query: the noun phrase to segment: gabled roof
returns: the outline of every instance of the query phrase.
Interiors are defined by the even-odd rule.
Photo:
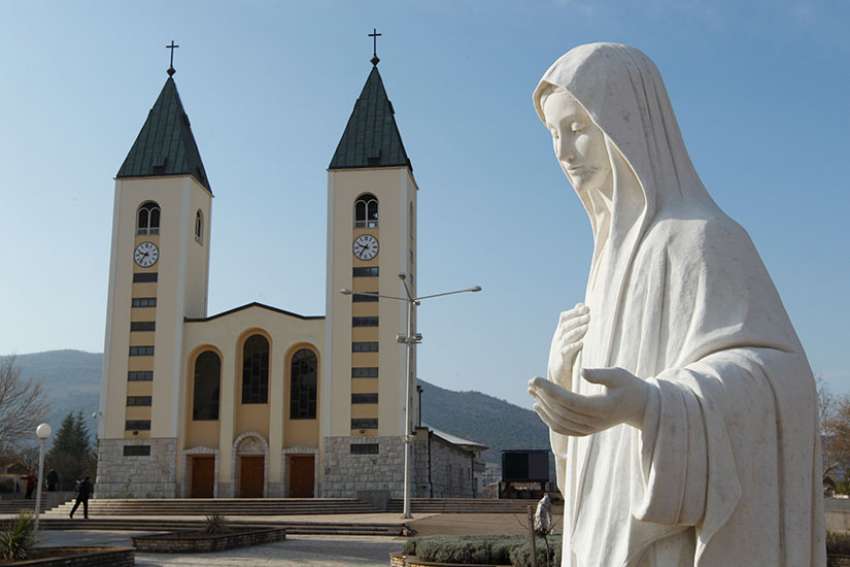
[[[189,119],[183,107],[173,78],[169,76],[134,143],[117,174],[117,178],[158,176],[191,175],[209,191],[211,190],[196,142],[192,132]]]
[[[406,166],[413,168],[407,155],[394,117],[394,110],[392,104],[388,98],[377,66],[373,66],[354,108],[330,164],[329,169]]]
[[[315,320],[324,319],[326,316],[307,316],[288,311],[257,302],[252,302],[228,310],[223,312],[206,317],[193,318],[191,317],[184,317],[184,322],[204,322],[212,320],[238,312],[254,307],[265,309],[277,313],[293,317],[304,320]]]
[[[464,448],[472,450],[485,450],[489,447],[476,441],[469,440],[444,432],[426,424],[426,427],[436,436],[451,444]]]

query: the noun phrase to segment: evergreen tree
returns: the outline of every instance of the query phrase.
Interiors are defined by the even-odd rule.
[[[81,411],[76,414],[70,413],[66,415],[55,437],[53,445],[47,455],[47,462],[46,471],[52,469],[56,470],[59,476],[59,486],[61,490],[73,490],[77,481],[93,474],[96,463],[88,429]]]

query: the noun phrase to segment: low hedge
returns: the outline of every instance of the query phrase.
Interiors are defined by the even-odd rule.
[[[530,542],[527,537],[519,536],[432,536],[411,539],[406,542],[403,553],[407,555],[415,555],[419,560],[442,563],[508,565],[515,567],[533,567]],[[561,539],[559,535],[549,536],[549,548],[554,554],[554,562],[551,558],[548,565],[560,565]],[[541,537],[536,541],[538,565],[546,566],[546,547]]]
[[[845,555],[850,555],[850,534],[837,532],[828,532],[827,535],[826,542],[828,554]]]
[[[531,560],[531,547],[527,537],[521,536],[432,536],[408,539],[402,552],[406,555],[413,555],[424,561],[444,563],[506,565],[517,567],[533,567]],[[844,533],[829,532],[826,538],[828,556],[850,556],[850,534]],[[549,560],[549,565],[561,565],[561,535],[549,536],[549,549],[554,552],[554,557]],[[538,537],[536,547],[539,566],[546,566],[546,547],[542,539]]]

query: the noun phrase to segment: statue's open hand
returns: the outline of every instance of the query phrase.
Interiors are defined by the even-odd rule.
[[[587,381],[605,386],[605,392],[600,394],[582,395],[571,391],[540,377],[533,378],[529,383],[528,391],[535,399],[534,410],[550,429],[560,434],[572,436],[585,436],[624,423],[640,428],[643,420],[650,386],[627,370],[620,368],[600,368],[598,369],[584,369],[581,374]]]
[[[580,302],[572,309],[562,312],[551,343],[548,365],[548,378],[567,389],[571,389],[572,371],[576,358],[582,347],[582,340],[587,331],[590,319],[589,308]]]

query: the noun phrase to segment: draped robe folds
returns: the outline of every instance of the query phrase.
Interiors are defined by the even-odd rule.
[[[546,72],[533,97],[542,120],[541,97],[557,86],[571,92],[605,134],[613,175],[612,195],[578,194],[590,216],[595,247],[585,301],[592,317],[573,374],[571,389],[586,395],[604,390],[580,378],[580,368],[623,367],[651,385],[642,429],[620,425],[587,437],[567,437],[551,432],[559,485],[565,499],[563,567],[731,567],[742,566],[821,567],[826,565],[816,393],[809,363],[768,274],[747,233],[713,203],[691,164],[658,70],[639,50],[616,44],[589,44],[572,49]]]

